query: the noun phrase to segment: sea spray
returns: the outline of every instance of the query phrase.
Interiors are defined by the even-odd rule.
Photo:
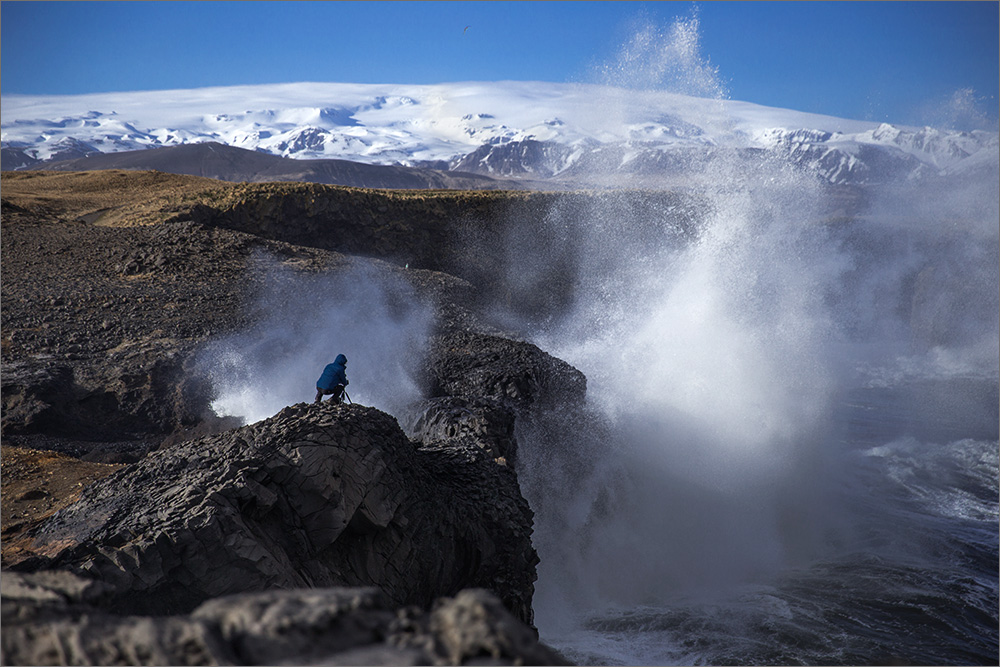
[[[202,354],[202,365],[212,379],[216,394],[212,407],[220,415],[240,416],[250,423],[271,416],[289,404],[313,400],[316,382],[325,365],[342,353],[347,357],[348,392],[352,400],[397,413],[421,394],[413,375],[424,353],[432,321],[431,308],[420,304],[407,282],[384,267],[380,271],[358,258],[346,269],[318,275],[297,271],[281,264],[276,258],[261,254],[252,261],[249,275],[262,283],[261,291],[253,305],[256,323],[249,329],[214,341]]]
[[[582,661],[631,664],[824,662],[834,664],[908,659],[952,662],[988,656],[996,647],[996,470],[998,318],[997,165],[884,186],[839,191],[792,164],[769,158],[737,142],[709,148],[685,175],[663,173],[661,188],[678,188],[699,205],[681,214],[635,215],[642,192],[612,190],[572,219],[554,212],[542,225],[560,225],[560,259],[574,288],[551,317],[522,319],[519,324],[540,346],[580,368],[588,377],[588,405],[581,410],[540,413],[519,424],[521,487],[536,513],[535,543],[541,559],[534,607],[542,636]],[[542,252],[527,252],[509,264],[518,283],[531,284],[547,270]],[[955,594],[972,601],[975,623],[953,608]],[[922,633],[928,640],[907,646],[895,640],[902,633]],[[509,324],[520,321],[508,304],[498,304],[498,316]],[[974,474],[964,474],[958,461],[973,461]],[[529,248],[527,239],[514,236],[510,247]],[[969,576],[959,592],[948,581]],[[685,46],[667,43],[665,53]]]
[[[698,7],[694,5],[688,15],[679,17],[665,28],[642,16],[636,17],[631,26],[629,38],[620,46],[614,58],[596,67],[592,77],[604,85],[629,89],[633,91],[668,91],[672,93],[722,102],[728,97],[727,88],[720,78],[718,70],[701,51],[701,33]]]
[[[824,299],[847,264],[829,245],[818,207],[822,197],[814,182],[777,165],[747,160],[718,173],[720,188],[703,190],[710,195],[695,226],[660,226],[660,233],[639,232],[649,221],[628,216],[628,200],[642,193],[619,193],[619,207],[609,207],[609,197],[576,224],[581,252],[571,312],[539,336],[540,344],[587,373],[591,414],[537,417],[536,421],[557,419],[560,425],[524,427],[526,458],[549,448],[582,461],[570,464],[546,458],[524,463],[524,492],[537,511],[537,542],[541,557],[538,605],[558,598],[568,605],[548,618],[586,604],[632,604],[662,600],[681,592],[712,590],[804,562],[821,551],[839,524],[827,510],[833,466],[821,446],[828,420],[832,387],[828,342],[837,336]],[[736,169],[746,169],[747,179],[734,181]]]
[[[525,462],[524,490],[537,512],[540,571],[538,605],[557,599],[576,609],[580,602],[627,604],[662,599],[680,591],[705,590],[783,568],[815,554],[836,522],[825,520],[830,463],[821,447],[833,385],[828,352],[837,335],[825,302],[848,263],[827,240],[822,187],[814,178],[779,161],[730,145],[706,147],[707,156],[693,157],[686,173],[661,175],[659,189],[684,188],[678,209],[651,212],[642,191],[611,190],[570,221],[554,212],[543,224],[563,227],[560,253],[576,252],[571,272],[575,287],[569,305],[533,333],[541,345],[587,373],[591,413],[540,417],[521,431],[538,460]],[[721,109],[725,104],[715,71],[699,54],[697,15],[662,30],[646,25],[623,49],[617,61],[599,72],[603,82],[642,91],[666,85],[673,91],[715,96]],[[524,282],[548,266],[541,254],[521,253],[509,279]],[[570,463],[537,453],[550,448],[583,461]],[[525,239],[513,238],[509,247],[525,247]],[[628,109],[611,107],[608,113],[628,114]]]

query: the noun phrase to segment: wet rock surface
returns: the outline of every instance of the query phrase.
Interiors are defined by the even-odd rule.
[[[425,444],[465,438],[483,449],[493,459],[506,465],[514,466],[516,462],[517,446],[514,430],[516,417],[514,411],[498,400],[480,397],[472,398],[447,396],[427,400],[417,406],[410,416],[411,422],[408,431]]]

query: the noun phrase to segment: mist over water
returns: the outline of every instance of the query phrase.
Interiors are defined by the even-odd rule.
[[[537,544],[542,558],[536,606],[541,624],[581,604],[635,604],[666,600],[677,594],[708,593],[807,561],[823,551],[841,525],[829,506],[836,463],[823,448],[838,371],[835,361],[836,324],[828,306],[830,291],[850,264],[819,220],[822,194],[814,181],[762,160],[734,160],[719,164],[702,192],[704,205],[690,234],[644,234],[645,244],[631,243],[621,227],[643,228],[649,221],[627,216],[627,205],[610,203],[578,222],[582,241],[577,291],[571,312],[539,336],[539,344],[586,373],[591,414],[544,435],[567,438],[559,446],[541,438],[525,452],[560,446],[564,456],[583,458],[590,464],[582,486],[578,468],[561,480],[550,461],[525,463],[525,493],[538,514]],[[540,608],[552,599],[564,609]],[[586,451],[579,445],[594,438]]]
[[[947,609],[952,592],[941,592],[956,561],[976,572],[974,586],[961,595],[980,601],[985,627],[995,626],[996,578],[980,574],[996,570],[998,313],[998,201],[996,164],[980,172],[866,189],[849,216],[842,213],[831,189],[792,165],[747,151],[720,150],[699,166],[698,183],[683,182],[693,208],[684,212],[636,207],[636,192],[620,191],[595,200],[591,210],[570,221],[556,208],[546,224],[560,231],[559,262],[572,266],[570,306],[546,320],[524,320],[501,306],[498,316],[519,325],[544,349],[580,368],[588,378],[588,406],[581,411],[540,414],[519,429],[522,489],[536,513],[535,544],[541,558],[534,606],[542,637],[579,660],[623,663],[873,661],[907,654],[893,643],[901,630],[945,634],[959,648],[912,647],[916,655],[953,663],[997,642],[974,626],[968,635]],[[707,65],[697,58],[696,17],[665,31],[642,30],[621,58],[624,65],[651,64],[624,84],[654,85],[661,71],[675,84],[687,71],[696,90],[714,90]],[[927,618],[908,618],[907,567],[925,571],[929,600],[940,594],[942,627],[926,630]],[[804,621],[806,609],[826,596],[836,613],[874,626],[869,634]],[[550,255],[517,251],[510,265],[512,284],[535,284],[532,275],[548,275]],[[899,619],[871,620],[872,609],[849,607],[868,592],[865,576],[880,579],[880,604],[897,605]],[[780,654],[782,631],[812,636],[797,653]],[[968,538],[971,561],[941,555]],[[763,624],[776,653],[753,652]],[[746,586],[771,586],[797,572],[806,575],[765,594]],[[849,633],[839,647],[824,639],[833,631]],[[525,250],[531,242],[513,233],[509,247]],[[830,587],[854,591],[840,600]]]
[[[316,382],[325,366],[342,352],[347,358],[348,395],[354,401],[397,414],[421,394],[412,376],[426,350],[426,342],[433,319],[431,309],[420,305],[410,287],[401,277],[368,265],[364,260],[354,260],[349,268],[330,274],[314,275],[293,270],[272,257],[259,255],[248,272],[263,285],[256,304],[258,323],[248,330],[219,340],[205,350],[201,360],[217,392],[212,406],[216,414],[242,417],[249,423],[272,416],[287,405],[314,400]]]

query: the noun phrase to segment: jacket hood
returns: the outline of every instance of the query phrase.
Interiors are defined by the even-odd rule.
[[[339,354],[336,358],[334,363],[341,365],[345,365],[347,363],[347,359],[345,355],[343,354]]]

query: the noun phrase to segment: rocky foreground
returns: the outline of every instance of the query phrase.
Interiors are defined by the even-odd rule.
[[[517,193],[403,195],[317,186],[242,186],[154,173],[109,173],[3,176],[2,280],[3,516],[3,663],[12,664],[559,664],[562,658],[539,643],[531,623],[536,554],[531,544],[532,512],[519,489],[515,426],[541,406],[582,402],[586,379],[568,364],[484,324],[476,306],[500,293],[480,279],[497,263],[482,245],[458,243],[459,229],[500,224],[511,206],[544,217],[553,201],[546,195]],[[395,416],[362,405],[292,404],[269,419],[243,427],[210,411],[213,388],[196,363],[198,352],[218,336],[252,326],[262,278],[250,269],[262,252],[303,275],[335,274],[359,264],[403,278],[437,315],[422,374],[423,399],[408,408],[405,433]]]
[[[325,404],[291,406],[270,420],[158,450],[86,488],[79,499],[20,538],[34,555],[3,573],[5,664],[457,664],[484,657],[499,663],[559,664],[561,657],[540,644],[529,626],[536,554],[530,543],[532,513],[520,493],[514,472],[471,440],[441,441],[424,447],[408,440],[392,417],[371,407]]]

